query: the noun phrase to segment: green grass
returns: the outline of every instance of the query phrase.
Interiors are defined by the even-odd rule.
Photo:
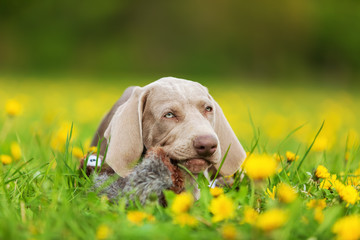
[[[0,119],[0,131],[4,136],[0,141],[0,154],[11,155],[10,146],[12,142],[16,142],[21,146],[22,158],[8,165],[0,164],[0,239],[95,239],[99,226],[105,225],[110,231],[108,239],[219,239],[223,237],[223,226],[233,225],[236,230],[236,238],[247,239],[330,239],[335,236],[331,230],[334,223],[344,215],[360,214],[359,203],[347,206],[336,192],[319,188],[319,181],[314,175],[314,171],[319,164],[326,166],[332,174],[336,174],[343,182],[359,168],[359,146],[358,142],[359,124],[356,120],[360,113],[354,106],[358,106],[359,98],[350,92],[331,89],[319,90],[309,89],[295,90],[284,87],[277,88],[275,93],[264,88],[253,85],[233,84],[218,89],[215,83],[208,84],[210,91],[223,108],[247,152],[285,155],[286,150],[294,152],[300,157],[298,161],[290,163],[284,160],[280,163],[282,170],[269,179],[256,183],[246,176],[236,175],[234,185],[225,188],[225,194],[235,203],[235,218],[213,224],[209,207],[212,197],[207,186],[207,180],[201,175],[198,180],[201,191],[201,198],[191,208],[189,213],[198,219],[199,223],[196,227],[181,227],[173,222],[173,214],[170,208],[162,208],[154,201],[143,207],[135,206],[125,209],[123,199],[114,204],[90,191],[92,180],[85,178],[78,168],[78,160],[72,153],[74,147],[86,148],[87,143],[92,136],[102,116],[117,99],[125,87],[125,83],[81,82],[73,85],[68,81],[58,82],[18,81],[12,82],[3,78],[0,105],[4,106],[7,99],[14,98],[19,100],[23,106],[22,115],[10,118],[4,112]],[[250,206],[261,212],[278,207],[286,211],[288,218],[285,225],[271,232],[264,232],[251,224],[242,224],[244,217],[244,206]],[[298,197],[294,202],[286,204],[269,198],[265,193],[266,188],[271,188],[281,182],[286,183],[297,189]],[[306,203],[311,199],[322,199],[326,198],[327,206],[324,210],[324,220],[319,223],[314,218],[314,210],[306,208]],[[146,221],[139,226],[127,221],[127,211],[137,209],[155,216],[155,222]],[[56,148],[52,143],[64,121],[75,124],[72,132],[69,124],[64,129],[66,138]],[[273,132],[277,129],[276,122],[268,123],[273,117],[284,123],[278,135]],[[167,199],[171,207],[175,194],[166,191]],[[317,141],[323,139],[328,141],[325,149],[320,148]],[[359,195],[359,185],[355,185],[356,189]],[[95,89],[104,89],[95,93]],[[350,157],[345,160],[345,153]]]

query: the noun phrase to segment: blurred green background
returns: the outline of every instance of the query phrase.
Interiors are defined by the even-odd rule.
[[[0,4],[0,74],[33,75],[76,75],[102,77],[106,76],[115,77],[133,75],[154,76],[154,80],[159,77],[170,75],[197,80],[195,76],[236,79],[240,76],[256,81],[304,80],[336,83],[346,86],[355,84],[360,72],[360,1],[280,0],[275,2],[268,0],[244,1],[203,1],[199,0],[169,1],[122,0],[90,1],[51,0],[47,1],[31,0],[2,0]]]

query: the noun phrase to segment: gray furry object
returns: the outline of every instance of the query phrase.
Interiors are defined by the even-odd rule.
[[[143,159],[141,163],[138,164],[128,176],[124,178],[120,177],[115,174],[109,174],[106,172],[98,174],[94,173],[94,189],[101,195],[106,194],[109,199],[113,200],[119,197],[125,197],[128,205],[129,201],[133,202],[138,199],[143,206],[149,198],[153,195],[157,196],[160,204],[163,206],[167,205],[163,194],[163,190],[172,188],[173,184],[170,170],[166,167],[161,158],[156,152],[149,152]],[[118,180],[113,176],[118,177]]]

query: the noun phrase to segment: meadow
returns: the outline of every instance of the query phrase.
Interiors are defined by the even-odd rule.
[[[155,79],[108,80],[24,78],[0,77],[0,239],[315,239],[360,239],[360,156],[359,152],[360,114],[360,98],[355,89],[317,85],[264,85],[241,79],[225,81],[200,79],[220,105],[248,155],[241,171],[233,176],[235,183],[221,188],[209,188],[205,178],[201,175],[198,180],[201,191],[201,199],[195,202],[189,193],[177,195],[171,192],[165,192],[169,207],[161,208],[155,200],[143,207],[137,205],[126,208],[122,199],[115,203],[110,202],[107,198],[90,191],[92,180],[84,177],[78,169],[80,158],[90,151],[89,144],[101,119],[127,86],[136,84],[145,85]]]

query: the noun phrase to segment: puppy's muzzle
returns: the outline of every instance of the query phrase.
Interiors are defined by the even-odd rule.
[[[211,156],[216,152],[218,144],[218,141],[216,137],[212,135],[202,135],[195,137],[193,141],[193,146],[197,154],[197,157],[192,159],[188,159],[179,161],[174,161],[174,163],[180,163],[182,164],[189,170],[193,173],[199,173],[203,171],[209,167],[213,162],[211,160]]]
[[[204,157],[209,157],[213,155],[217,149],[218,143],[218,142],[215,136],[211,135],[199,135],[201,136],[197,136],[193,141],[193,146],[199,156]]]

